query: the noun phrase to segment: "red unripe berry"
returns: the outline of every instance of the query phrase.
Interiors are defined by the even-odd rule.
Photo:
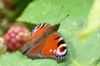
[[[7,49],[10,51],[15,51],[19,49],[27,42],[28,38],[26,37],[29,37],[29,30],[27,28],[19,26],[14,26],[10,27],[10,28],[4,36],[4,39],[7,46]]]

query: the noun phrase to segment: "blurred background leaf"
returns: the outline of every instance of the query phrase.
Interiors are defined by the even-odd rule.
[[[94,32],[92,31],[97,31],[95,30],[100,29],[100,6],[99,8],[100,4],[99,6],[100,1],[99,0],[95,0],[91,10],[90,11],[88,18],[88,22],[87,20],[88,24],[87,22],[87,27],[83,28],[85,29],[81,31],[83,32],[80,33],[80,39],[84,39],[88,37],[90,35],[92,35],[90,34]]]

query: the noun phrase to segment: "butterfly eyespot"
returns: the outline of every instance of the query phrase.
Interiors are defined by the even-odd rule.
[[[57,49],[56,55],[57,59],[64,59],[64,58],[67,53],[67,51],[66,44],[61,44]]]

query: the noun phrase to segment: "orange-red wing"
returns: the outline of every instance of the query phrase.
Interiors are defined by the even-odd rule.
[[[46,57],[53,56],[55,56],[58,45],[58,40],[56,39],[60,37],[58,33],[56,32],[54,33],[50,36],[49,36],[45,42],[45,44],[42,49],[41,54]]]

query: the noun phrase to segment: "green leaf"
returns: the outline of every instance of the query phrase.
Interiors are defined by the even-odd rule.
[[[49,66],[53,66],[54,64],[54,66],[58,65],[57,62],[51,59],[37,59],[33,61],[33,60],[28,58],[24,55],[21,54],[23,53],[21,53],[17,51],[18,52],[10,53],[6,53],[5,55],[1,56],[0,61],[0,66],[46,66],[44,65]],[[48,61],[48,62],[47,63],[47,61]],[[37,64],[37,62],[38,62],[38,63]],[[51,63],[53,64],[50,64]]]
[[[55,60],[51,59],[40,59],[32,60],[23,55],[19,52],[11,53],[13,54],[8,54],[1,56],[0,61],[1,66],[99,66],[100,64],[100,52],[99,54],[100,46],[100,30],[98,29],[94,32],[92,34],[89,38],[84,41],[80,41],[79,36],[79,32],[86,26],[88,19],[89,13],[92,9],[90,8],[94,8],[92,6],[92,4],[95,4],[94,0],[61,0],[36,0],[29,4],[29,5],[25,10],[22,15],[18,18],[18,21],[23,21],[34,24],[42,23],[44,22],[52,24],[59,23],[56,21],[58,21],[62,19],[62,18],[68,14],[69,14],[69,17],[64,20],[61,24],[59,31],[62,35],[67,43],[68,50],[68,54],[65,60],[62,62],[58,64]],[[63,8],[60,14],[59,12],[61,9],[61,8],[63,4]],[[97,1],[99,0],[95,0]],[[58,18],[58,20],[56,19]],[[59,16],[59,19],[58,17]]]
[[[72,0],[74,1],[70,0],[72,1],[68,0],[40,0],[36,1],[36,0],[31,3],[29,5],[25,10],[21,16],[18,20],[21,21],[29,22],[30,24],[30,22],[35,23],[44,23],[42,22],[54,23],[54,25],[57,21],[57,19],[58,17],[58,21],[62,19],[64,17],[69,14],[69,18],[65,18],[67,19],[63,21],[74,20],[72,19],[80,21],[81,19],[81,21],[85,21],[86,17],[83,16],[87,16],[90,8],[92,4],[93,0],[87,0],[89,1],[83,0]],[[58,12],[61,11],[61,13]],[[58,16],[59,16],[60,16],[59,19]],[[62,7],[63,5],[63,9]]]

